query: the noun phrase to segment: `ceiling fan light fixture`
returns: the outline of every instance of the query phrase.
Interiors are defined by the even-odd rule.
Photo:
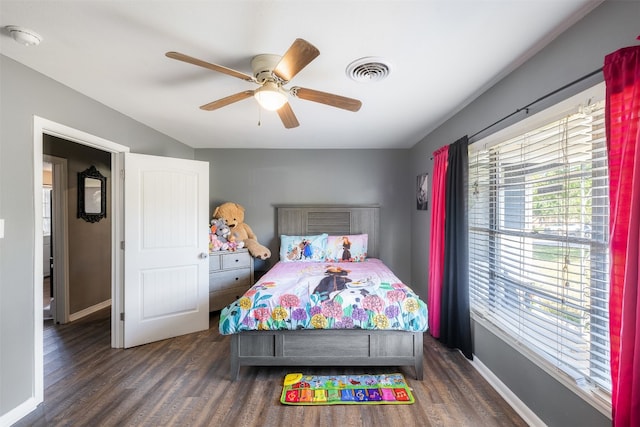
[[[265,109],[271,111],[275,111],[281,108],[288,100],[286,93],[274,82],[265,82],[262,86],[254,91],[254,96],[258,103]]]

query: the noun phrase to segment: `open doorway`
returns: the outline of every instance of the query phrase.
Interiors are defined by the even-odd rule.
[[[122,170],[122,153],[129,152],[129,148],[70,127],[35,116],[34,121],[34,170],[35,230],[41,230],[43,220],[42,193],[42,167],[45,156],[44,152],[45,138],[56,137],[86,148],[94,148],[104,153],[110,159],[110,170]],[[123,347],[123,323],[116,314],[121,312],[121,298],[123,282],[122,275],[122,253],[118,250],[123,237],[123,201],[122,183],[120,179],[111,179],[108,185],[111,202],[108,207],[107,215],[111,218],[111,225],[106,233],[110,246],[109,268],[110,273],[109,296],[109,303],[112,307],[111,336],[111,347]],[[41,401],[43,386],[42,320],[43,308],[43,274],[42,267],[44,263],[43,250],[35,250],[34,303],[36,325],[34,362],[36,401]],[[67,273],[64,268],[58,268],[55,258],[52,273],[54,277],[54,298],[57,287],[55,285],[65,282],[58,279],[58,273]],[[35,233],[35,248],[44,248],[43,233]],[[54,229],[53,234],[62,236],[53,240],[53,245],[64,243],[65,231],[60,234]],[[61,193],[66,197],[77,198],[73,187]],[[72,183],[74,177],[70,172],[65,179]],[[75,212],[67,212],[68,217],[75,216]],[[60,305],[56,303],[56,311],[60,313]],[[68,210],[68,203],[61,202]],[[82,310],[75,315],[83,316]],[[65,307],[65,312],[69,313],[69,307]],[[56,221],[52,221],[55,229]],[[71,314],[75,314],[72,307]],[[67,243],[64,247],[69,248]]]
[[[110,153],[112,169],[119,171],[122,167],[122,159],[120,153],[124,153],[129,151],[128,147],[117,144],[67,126],[35,116],[33,122],[33,161],[32,165],[34,189],[34,228],[37,232],[33,233],[35,251],[34,256],[33,308],[35,329],[34,333],[33,372],[33,401],[37,404],[44,400],[44,366],[43,343],[43,236],[42,230],[43,214],[42,200],[43,174],[43,142],[45,135],[54,136],[84,145],[100,149]],[[121,271],[122,259],[122,254],[116,249],[123,236],[123,220],[122,216],[123,198],[122,186],[120,180],[112,180],[110,185],[113,201],[109,213],[113,219],[110,232],[111,250],[111,291],[114,296],[116,303],[112,305],[111,347],[123,347],[123,323],[113,314],[120,311],[120,302],[123,283],[121,274],[115,273]]]
[[[108,206],[103,210],[112,221],[107,233],[110,244],[111,346],[115,348],[125,347],[124,326],[125,302],[128,301],[127,328],[131,346],[207,329],[209,325],[208,234],[200,225],[208,221],[209,164],[205,162],[129,153],[126,147],[36,116],[33,135],[34,230],[41,230],[43,226],[42,187],[43,142],[47,136],[51,136],[105,152],[110,159],[111,179],[105,184],[110,192]],[[44,401],[43,306],[42,278],[43,274],[43,233],[37,231],[33,235],[35,252],[33,268],[34,316],[33,401],[36,405]],[[155,289],[158,281],[166,298],[158,298],[154,292],[142,292],[143,272],[152,280],[145,283]],[[167,285],[166,269],[168,265],[186,279]],[[141,249],[153,249],[160,246],[164,251],[161,257],[141,256]],[[165,301],[178,301],[184,294],[188,294],[189,310],[178,304],[161,304]],[[169,218],[157,212],[156,206],[168,206],[167,211],[178,213]],[[76,192],[67,189],[68,197],[80,200],[80,186],[76,186]],[[156,246],[141,246],[140,239],[144,234],[145,242],[154,241]],[[164,245],[166,241],[157,237],[174,236],[170,246]],[[149,326],[150,317],[165,324]],[[127,221],[127,249],[125,253],[125,216]],[[159,264],[149,267],[141,262],[150,260]],[[82,173],[74,177],[87,187],[87,179],[81,181]],[[142,312],[141,307],[150,308],[150,312]],[[68,183],[74,180],[69,170]],[[128,286],[124,286],[126,275]],[[125,182],[125,161],[127,178]],[[140,233],[144,226],[145,233]]]
[[[45,134],[43,138],[43,192],[47,191],[48,174],[45,167],[49,161],[52,166],[50,189],[51,195],[49,213],[47,207],[48,200],[43,195],[43,269],[47,268],[47,240],[51,241],[52,266],[49,280],[52,285],[50,316],[57,324],[73,321],[110,306],[112,299],[112,215],[108,214],[98,220],[80,215],[79,202],[83,199],[78,188],[81,174],[90,169],[99,171],[109,183],[112,179],[111,170],[111,153],[59,137]],[[105,191],[106,207],[111,207],[111,192],[107,187]],[[47,289],[45,285],[43,289],[43,303],[46,307]]]
[[[43,163],[43,179],[42,194],[43,216],[42,222],[43,224],[43,310],[43,319],[48,320],[53,320],[54,318],[51,308],[51,304],[53,299],[53,291],[52,268],[53,253],[52,242],[53,238],[52,233],[52,206],[53,184],[53,164],[45,160]]]

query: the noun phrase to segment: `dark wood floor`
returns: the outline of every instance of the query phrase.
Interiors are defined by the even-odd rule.
[[[218,334],[218,315],[211,314],[209,330],[125,350],[110,348],[110,322],[108,309],[67,325],[44,324],[45,400],[35,411],[15,425],[22,426],[325,426],[525,426],[527,425],[458,352],[446,349],[425,334],[424,355],[424,381],[414,380],[412,368],[311,368],[245,367],[241,369],[239,381],[229,381],[229,337]],[[287,406],[279,403],[282,380],[287,372],[300,372],[323,375],[335,374],[403,372],[414,391],[415,405],[375,405]]]

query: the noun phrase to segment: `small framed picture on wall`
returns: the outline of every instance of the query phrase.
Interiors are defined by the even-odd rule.
[[[416,189],[416,206],[418,210],[428,210],[428,174],[425,173],[417,176]]]

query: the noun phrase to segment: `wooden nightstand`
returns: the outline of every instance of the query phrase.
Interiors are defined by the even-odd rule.
[[[220,310],[241,296],[247,289],[253,285],[254,279],[254,265],[253,260],[247,249],[241,249],[234,251],[220,251],[209,253],[210,262],[209,277],[209,307],[210,311]]]

